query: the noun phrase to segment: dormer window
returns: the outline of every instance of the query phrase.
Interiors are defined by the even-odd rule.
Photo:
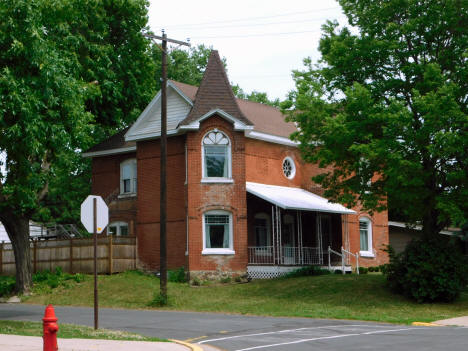
[[[120,193],[128,195],[132,194],[136,194],[137,188],[137,164],[136,159],[129,159],[121,163],[120,168]]]
[[[209,182],[215,182],[232,181],[231,166],[231,144],[229,138],[223,133],[215,129],[206,134],[203,140],[202,150],[203,166],[203,180]]]

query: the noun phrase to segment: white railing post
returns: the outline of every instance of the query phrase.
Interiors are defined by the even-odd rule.
[[[342,257],[341,255],[342,261],[342,273],[344,276],[345,272],[345,258],[343,250],[343,247],[341,247],[341,251]]]
[[[359,275],[359,252],[357,252],[356,255],[356,267],[357,275]]]

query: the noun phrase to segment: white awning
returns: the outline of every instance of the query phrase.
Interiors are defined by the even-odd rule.
[[[300,188],[296,188],[263,184],[250,182],[246,182],[246,188],[247,192],[280,207],[284,209],[297,210],[313,211],[346,214],[355,214],[356,212],[345,207],[339,204],[329,202],[327,199]]]

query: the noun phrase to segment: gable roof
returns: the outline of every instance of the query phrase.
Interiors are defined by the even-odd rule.
[[[278,108],[271,106],[247,100],[236,98],[236,101],[241,111],[254,126],[254,131],[281,137],[288,138],[293,132],[297,131],[294,123],[285,121],[285,117]],[[185,96],[191,100],[195,100],[196,95],[199,88],[191,85],[171,80],[170,83],[178,88]]]
[[[211,111],[222,111],[231,116],[245,125],[253,125],[243,113],[240,109],[234,96],[225,71],[217,50],[212,50],[199,88],[196,93],[193,106],[189,114],[184,120],[180,122],[179,126],[189,125],[203,117],[209,115]]]
[[[92,147],[85,151],[82,155],[84,157],[91,157],[103,155],[131,152],[136,150],[136,142],[132,141],[126,141],[124,137],[129,128],[127,127],[100,143]]]

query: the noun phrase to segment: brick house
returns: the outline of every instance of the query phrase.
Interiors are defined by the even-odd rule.
[[[168,130],[167,151],[168,212],[167,216],[168,268],[184,266],[192,276],[235,275],[248,273],[254,277],[270,277],[303,265],[328,263],[328,246],[339,252],[341,247],[353,253],[360,252],[360,266],[373,266],[388,262],[387,254],[381,250],[388,242],[388,221],[386,212],[371,215],[361,212],[359,208],[348,209],[341,205],[330,203],[322,197],[320,187],[312,182],[311,177],[319,172],[318,165],[306,163],[302,160],[296,144],[288,138],[295,128],[276,108],[235,98],[217,51],[212,51],[200,88],[169,80],[167,92]],[[110,219],[109,232],[118,235],[133,235],[137,236],[139,265],[143,268],[157,271],[159,264],[159,181],[160,93],[158,93],[133,125],[87,151],[83,156],[92,158],[92,193],[101,195],[110,206]],[[355,264],[348,256],[348,263]]]

